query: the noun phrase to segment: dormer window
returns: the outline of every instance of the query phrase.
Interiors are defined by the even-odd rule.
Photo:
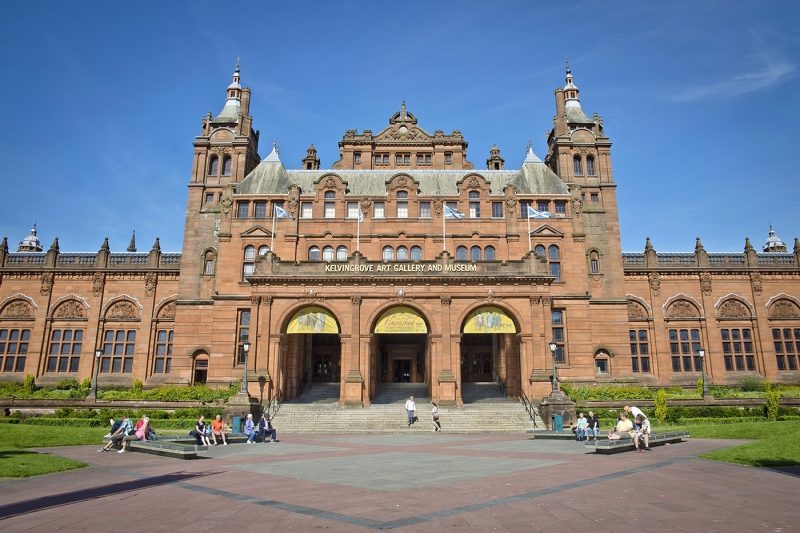
[[[477,191],[470,191],[468,195],[469,197],[469,214],[470,218],[480,218],[480,193]]]

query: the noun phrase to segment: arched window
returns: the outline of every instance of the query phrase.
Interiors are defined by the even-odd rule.
[[[385,246],[382,252],[382,256],[384,261],[392,261],[394,258],[394,251],[392,247],[390,246]]]
[[[581,159],[580,156],[575,155],[573,158],[573,165],[574,175],[577,176],[581,176],[583,175]]]
[[[422,259],[422,251],[421,247],[417,246],[412,246],[411,249],[411,260],[414,261],[418,261]]]
[[[340,246],[337,248],[336,255],[336,260],[339,261],[347,261],[348,255],[348,250],[346,246]]]
[[[218,175],[219,160],[217,156],[214,155],[209,158],[208,173],[209,176],[214,176]]]
[[[325,200],[324,203],[324,218],[335,218],[336,212],[336,202],[335,204],[336,193],[333,191],[326,191],[324,195]]]
[[[467,248],[464,246],[458,246],[456,252],[456,259],[459,260],[467,260]]]
[[[551,245],[548,250],[549,267],[549,271],[551,275],[555,277],[556,281],[561,281],[560,255],[559,248],[555,245]]]
[[[396,196],[397,218],[408,218],[408,192],[404,191],[398,191]]]
[[[207,251],[204,255],[204,260],[203,275],[213,275],[215,272],[215,255],[213,251]]]
[[[469,195],[469,214],[470,218],[480,218],[480,193],[477,191],[470,191],[468,197]]]
[[[587,175],[590,176],[594,176],[596,175],[595,164],[595,160],[593,156],[588,156],[586,160],[587,168]]]
[[[308,260],[311,261],[320,261],[320,250],[317,246],[313,246],[309,248],[308,253]]]
[[[225,155],[223,159],[223,163],[222,174],[224,176],[230,176],[231,172],[231,158],[229,155]]]
[[[534,249],[534,254],[539,257],[544,257],[546,256],[545,251],[545,247],[542,245],[536,245]]]
[[[400,261],[407,261],[408,259],[408,250],[405,246],[401,246],[397,248],[397,260]]]
[[[480,261],[481,259],[481,248],[478,246],[473,246],[470,251],[471,259],[473,261]]]
[[[596,374],[601,375],[608,374],[610,373],[609,362],[609,358],[608,354],[604,351],[600,351],[595,354],[594,358],[595,362],[595,368]]]
[[[485,260],[490,261],[492,261],[496,259],[495,247],[491,246],[487,246],[484,250],[484,254]]]
[[[591,251],[589,261],[590,265],[590,274],[597,274],[600,272],[599,255],[598,251]]]
[[[265,256],[270,250],[269,246],[265,245],[263,245],[259,247],[258,251],[258,255],[261,256]]]
[[[323,249],[322,255],[323,261],[330,262],[328,261],[333,261],[334,257],[334,248],[331,246],[325,246]]]
[[[256,256],[256,248],[250,245],[244,248],[243,274],[243,278],[252,275],[254,272],[254,267]]]

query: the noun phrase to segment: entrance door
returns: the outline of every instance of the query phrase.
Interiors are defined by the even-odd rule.
[[[495,371],[493,343],[493,335],[485,334],[471,334],[462,336],[461,349],[461,377],[463,382],[486,382],[493,381]]]
[[[312,355],[311,360],[311,374],[312,382],[322,383],[325,382],[331,382],[335,383],[339,382],[341,361],[340,352],[340,340],[338,335],[322,334],[316,334],[311,336],[311,342],[310,347]]]
[[[199,359],[199,358],[195,360],[195,365],[193,379],[193,385],[201,385],[207,383],[208,365],[208,359]]]
[[[411,383],[412,368],[410,359],[394,359],[394,372],[393,381],[400,383]]]

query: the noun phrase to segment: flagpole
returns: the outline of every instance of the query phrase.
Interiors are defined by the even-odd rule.
[[[273,206],[272,224],[271,239],[270,251],[274,254],[274,249],[275,227],[275,207]]]
[[[360,207],[356,218],[357,224],[357,236],[356,251],[359,252],[360,250],[360,226],[362,213],[361,215]]]
[[[447,205],[443,202],[442,214],[443,218],[442,221],[443,231],[442,229],[443,235],[443,251],[446,251],[446,235],[445,228],[446,214],[445,205]]]
[[[526,213],[527,223],[528,235],[529,253],[532,249],[531,237],[530,218],[530,212]]]

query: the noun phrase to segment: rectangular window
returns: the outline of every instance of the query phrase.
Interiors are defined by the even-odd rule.
[[[702,370],[700,358],[698,354],[700,347],[700,333],[699,329],[670,329],[669,334],[670,350],[672,362],[672,370],[675,372],[687,371],[685,372],[696,371],[698,372]]]
[[[173,342],[174,330],[158,330],[156,338],[156,348],[154,362],[154,373],[170,373],[171,369],[171,361],[173,349]]]
[[[243,365],[245,361],[245,356],[244,343],[249,341],[249,335],[251,311],[248,309],[240,309],[238,313],[236,343],[236,353],[237,355],[235,365]]]
[[[723,354],[723,358],[726,371],[755,371],[755,357],[751,332],[750,328],[727,328],[720,330],[722,342]]]
[[[565,216],[566,214],[566,202],[564,201],[555,201],[554,206],[555,204],[555,215],[558,216]]]
[[[408,218],[408,202],[405,200],[398,200],[396,204],[396,208],[397,218]]]
[[[131,373],[133,365],[133,358],[136,336],[136,330],[130,330],[120,329],[116,330],[110,329],[104,332],[103,354],[101,358],[100,372],[107,373]]]
[[[82,329],[73,330],[71,329],[54,329],[51,334],[50,346],[47,364],[47,372],[78,372],[79,361],[82,348],[82,342],[84,333]]]
[[[430,166],[432,163],[431,155],[430,153],[427,153],[423,154],[417,154],[417,165],[422,166]]]
[[[520,218],[524,220],[528,217],[528,207],[532,205],[532,202],[529,200],[521,200],[520,203]]]
[[[387,153],[376,153],[374,157],[375,165],[378,166],[385,166],[389,164],[389,154]]]
[[[453,163],[453,156],[452,152],[445,152],[444,155],[444,161],[445,165],[452,165]]]
[[[379,219],[383,219],[385,216],[385,205],[383,201],[375,201],[373,207],[373,218]]]
[[[431,218],[431,202],[427,201],[423,201],[419,203],[420,212],[419,217],[422,218]]]
[[[0,367],[0,371],[5,372],[23,372],[25,367],[26,356],[30,339],[30,329],[0,329]]]
[[[301,202],[301,210],[300,217],[304,219],[309,219],[313,218],[313,206],[312,202]]]
[[[354,164],[355,165],[361,165],[361,152],[354,152],[353,156]]]
[[[599,193],[594,193],[593,191],[591,194],[590,192],[590,197],[591,203],[599,203]]]
[[[492,212],[492,218],[499,219],[503,218],[503,202],[492,202],[491,206]]]
[[[259,219],[263,219],[267,217],[267,203],[264,201],[255,201],[254,204],[254,218]]]
[[[205,198],[205,204],[208,205],[212,205],[214,202],[214,194],[212,193],[206,193]]]
[[[328,219],[335,218],[336,214],[336,205],[335,201],[324,201],[324,218]]]
[[[237,202],[237,218],[243,219],[248,218],[249,212],[249,202]]]
[[[537,210],[540,211],[549,211],[549,201],[545,200],[540,200],[538,201],[537,202]]]
[[[800,357],[800,328],[772,328],[773,339],[777,361],[777,366],[779,370],[798,370],[798,357]]]
[[[470,201],[469,204],[469,217],[472,218],[480,218],[480,202],[478,201]]]
[[[347,202],[347,219],[358,219],[358,202]]]
[[[650,360],[648,334],[647,330],[629,330],[629,338],[631,355],[632,369],[633,373],[650,373]]]
[[[399,153],[397,154],[396,155],[396,165],[401,166],[406,166],[410,165],[410,157],[411,157],[409,153]]]
[[[551,339],[556,345],[556,350],[554,356],[555,364],[566,364],[565,349],[565,339],[564,316],[564,311],[559,309],[554,309],[551,314],[552,320],[552,334]]]

